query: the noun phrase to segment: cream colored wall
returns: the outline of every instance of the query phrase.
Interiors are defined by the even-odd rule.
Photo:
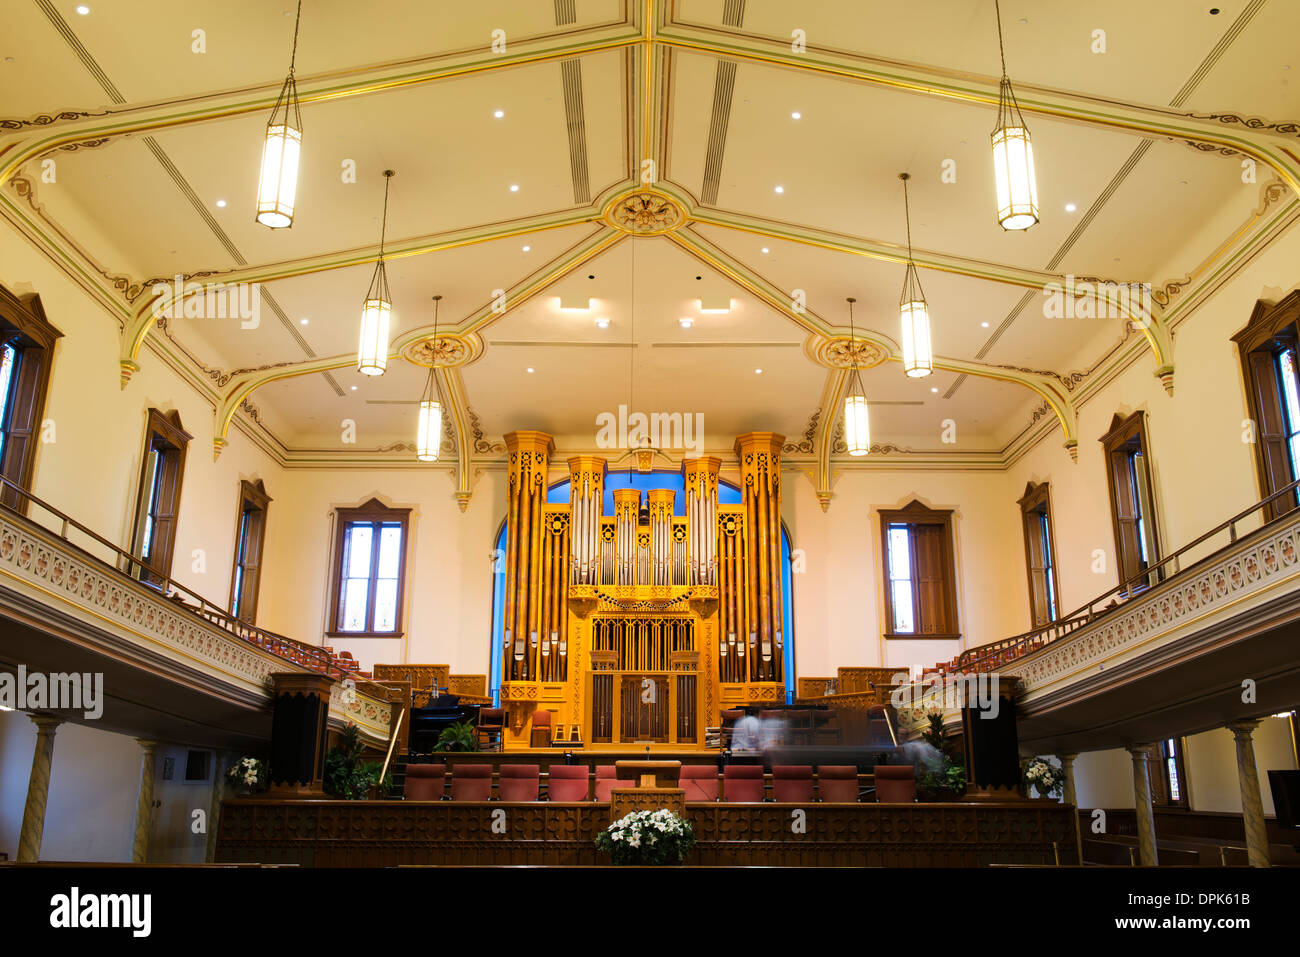
[[[1184,759],[1191,805],[1194,810],[1240,813],[1242,809],[1236,761],[1236,746],[1232,733],[1225,729],[1219,729],[1184,738],[1185,751]],[[1266,771],[1296,769],[1288,721],[1282,718],[1269,717],[1262,720],[1253,737],[1257,769],[1265,813],[1274,814],[1274,806]]]

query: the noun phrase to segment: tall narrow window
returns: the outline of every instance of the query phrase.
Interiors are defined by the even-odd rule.
[[[1051,519],[1048,483],[1035,484],[1029,483],[1022,498],[1018,502],[1021,508],[1028,574],[1032,626],[1038,627],[1048,624],[1059,617],[1057,576],[1054,557],[1055,550]]]
[[[916,500],[903,509],[881,511],[886,617],[885,637],[959,638],[956,607],[951,511],[931,510]]]
[[[1148,755],[1148,766],[1150,777],[1153,804],[1160,806],[1187,806],[1188,802],[1183,765],[1183,751],[1180,738],[1169,738],[1152,747]]]
[[[142,564],[132,564],[131,573],[146,583],[161,587],[164,577],[170,576],[187,446],[192,437],[183,430],[178,412],[164,414],[155,408],[148,411],[147,427],[131,554],[140,559]]]
[[[401,636],[401,627],[407,529],[409,524],[410,509],[390,509],[373,499],[360,508],[338,510],[335,549],[335,571],[332,593],[333,625],[329,634],[339,636]]]
[[[1125,418],[1114,415],[1109,432],[1101,438],[1105,455],[1120,583],[1128,582],[1129,591],[1136,592],[1156,583],[1162,577],[1159,571],[1143,574],[1159,560],[1159,547],[1144,414],[1139,411]]]
[[[230,612],[236,618],[251,624],[255,622],[260,584],[260,575],[265,534],[267,509],[271,500],[261,481],[254,483],[245,480],[240,482],[240,496],[236,530],[236,543],[231,587]]]
[[[1267,498],[1300,478],[1300,383],[1297,379],[1297,336],[1300,319],[1300,290],[1275,303],[1258,301],[1247,326],[1233,337],[1240,352],[1248,412],[1254,428],[1253,441],[1261,498]],[[1265,510],[1266,517],[1275,518],[1297,505],[1296,495],[1278,496]]]
[[[38,296],[17,297],[0,286],[0,477],[21,489],[29,489],[38,445],[36,435],[42,423],[54,344],[62,334],[47,321]],[[8,485],[0,485],[0,504],[22,510],[26,503],[25,498]]]

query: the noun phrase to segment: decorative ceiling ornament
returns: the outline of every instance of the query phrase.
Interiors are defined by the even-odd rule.
[[[402,358],[417,366],[446,368],[464,365],[477,357],[477,352],[469,340],[453,334],[442,333],[435,336],[430,336],[408,344],[401,351]]]
[[[294,213],[302,133],[299,101],[294,74],[301,13],[301,0],[298,0],[289,70],[267,125],[260,171],[255,220],[272,229],[291,227]]]
[[[871,450],[868,403],[856,361],[851,367],[844,404],[843,420],[848,454],[855,457],[866,456]],[[856,300],[850,296],[847,300],[849,305],[850,323],[850,342],[857,342],[853,317],[853,305]]]
[[[845,368],[870,369],[886,361],[889,357],[887,350],[878,344],[868,340],[854,340],[844,337],[823,339],[812,351],[812,357],[820,364],[828,368]]]
[[[389,344],[389,331],[392,303],[384,261],[384,248],[389,188],[394,171],[390,169],[384,171],[385,187],[379,255],[369,288],[363,303],[358,358],[358,371],[366,375],[382,375],[386,368]]]
[[[904,187],[905,213],[907,228],[908,260],[905,272],[905,279],[900,299],[900,316],[904,371],[907,376],[917,378],[928,376],[933,372],[930,323],[928,308],[913,259],[910,229],[910,209],[907,186],[911,174],[901,173],[899,177]]]
[[[1000,13],[1000,3],[995,0],[1000,58],[1002,67],[997,122],[991,136],[997,198],[997,220],[1005,230],[1024,230],[1039,222],[1039,217],[1034,160],[1030,135],[1018,105],[1006,68]]]
[[[626,233],[639,236],[661,235],[672,231],[686,223],[685,209],[672,199],[660,193],[647,191],[638,191],[617,197],[605,210],[605,219],[611,226]]]

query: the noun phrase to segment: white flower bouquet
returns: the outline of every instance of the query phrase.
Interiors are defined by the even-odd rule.
[[[1026,764],[1024,770],[1024,779],[1027,790],[1033,789],[1042,797],[1052,798],[1060,795],[1064,785],[1064,773],[1060,765],[1039,758],[1035,758]]]
[[[266,761],[251,757],[243,757],[234,763],[227,772],[227,780],[229,785],[241,793],[252,793],[266,789],[269,785],[269,766]]]
[[[695,842],[694,830],[689,821],[670,810],[661,809],[656,811],[647,810],[631,812],[613,823],[607,829],[596,836],[595,843],[598,850],[610,852],[615,864],[636,864],[647,865],[680,863]]]

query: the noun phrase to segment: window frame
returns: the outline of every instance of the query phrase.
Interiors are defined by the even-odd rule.
[[[1049,482],[1036,484],[1028,482],[1022,497],[1017,502],[1021,511],[1021,521],[1024,540],[1032,628],[1044,627],[1059,619],[1061,613],[1059,577],[1057,566],[1057,551],[1054,533],[1054,522],[1052,514]],[[1041,524],[1041,537],[1046,543],[1048,560],[1044,574],[1043,599],[1048,605],[1041,617],[1037,599],[1038,593],[1034,578],[1034,562],[1033,558],[1035,530],[1031,531],[1031,523]]]
[[[410,509],[390,508],[373,497],[361,506],[335,509],[335,525],[330,590],[329,623],[325,636],[333,638],[403,638],[405,633],[405,591],[408,550],[410,546]],[[397,583],[395,628],[391,631],[345,631],[340,628],[341,602],[344,575],[343,554],[347,528],[353,523],[381,523],[399,523],[401,528],[401,542]],[[367,624],[373,624],[375,609],[375,576],[378,562],[372,562],[370,585],[367,595]],[[378,536],[374,540],[374,549],[379,549]]]
[[[150,408],[147,413],[135,510],[128,552],[134,560],[128,563],[128,572],[143,583],[160,588],[164,581],[153,581],[153,573],[160,573],[166,581],[170,581],[184,478],[188,444],[193,438],[182,426],[179,412],[164,413],[157,408]],[[145,497],[145,484],[152,478],[155,484],[168,486],[170,511],[159,536],[160,523],[152,514],[158,510],[149,506],[155,502],[155,496]],[[149,558],[144,558],[144,523],[147,517],[153,520],[149,532]],[[161,466],[150,476],[150,451],[159,451]]]
[[[235,529],[234,549],[228,610],[231,616],[250,625],[254,625],[260,596],[260,581],[266,534],[268,506],[271,501],[262,481],[252,482],[241,479]],[[255,558],[250,562],[247,555],[250,526],[245,523],[245,516],[256,514]],[[245,608],[246,603],[251,604],[251,608]],[[250,567],[253,573],[250,579]]]
[[[1157,584],[1165,575],[1163,568],[1152,571],[1151,567],[1163,559],[1155,488],[1151,471],[1151,452],[1144,410],[1139,410],[1125,417],[1117,413],[1113,416],[1109,431],[1098,440],[1102,443],[1116,556],[1118,583],[1122,585],[1146,573],[1146,585],[1136,585],[1130,590],[1135,593]],[[1131,491],[1137,505],[1132,516],[1122,515],[1119,508],[1121,491]],[[1131,521],[1135,554],[1130,557],[1125,548],[1125,525]],[[1117,463],[1119,456],[1124,459],[1126,477],[1121,483]],[[1141,469],[1139,473],[1134,457],[1141,454]],[[1141,557],[1144,541],[1147,557]],[[1132,563],[1141,566],[1129,568]],[[1142,501],[1144,490],[1146,501]]]
[[[1277,302],[1257,301],[1247,325],[1231,338],[1238,348],[1248,416],[1254,425],[1254,456],[1256,474],[1261,501],[1295,481],[1298,476],[1283,434],[1286,426],[1285,398],[1276,363],[1277,354],[1287,349],[1296,350],[1300,359],[1300,290],[1296,290]],[[1297,501],[1281,496],[1264,508],[1266,519],[1274,519],[1296,507]]]
[[[51,324],[46,316],[39,296],[35,294],[19,297],[0,284],[0,341],[15,347],[15,363],[10,386],[13,400],[6,409],[8,422],[0,422],[4,435],[3,448],[0,452],[0,475],[24,490],[30,491],[39,442],[35,439],[42,426],[50,383],[54,345],[64,334]],[[0,486],[0,504],[25,514],[29,500],[6,486]],[[16,416],[18,425],[11,425]]]
[[[1152,782],[1152,797],[1154,806],[1165,808],[1190,808],[1187,777],[1185,767],[1185,743],[1183,738],[1176,736],[1168,739],[1162,739],[1153,744],[1148,756],[1149,769],[1153,764],[1158,774],[1159,783]],[[1177,776],[1179,791],[1178,799],[1173,798],[1169,780],[1169,769],[1171,762]],[[1169,744],[1173,745],[1171,753],[1166,751]]]
[[[931,509],[916,499],[900,509],[879,509],[881,554],[885,618],[881,634],[887,639],[930,640],[960,640],[961,636],[957,602],[955,549],[952,510]],[[924,631],[918,585],[920,580],[914,534],[911,529],[917,525],[941,528],[940,539],[943,567],[943,605],[945,630]],[[911,565],[913,623],[916,629],[912,632],[894,632],[894,606],[890,575],[889,540],[890,525],[909,525],[909,558]]]

